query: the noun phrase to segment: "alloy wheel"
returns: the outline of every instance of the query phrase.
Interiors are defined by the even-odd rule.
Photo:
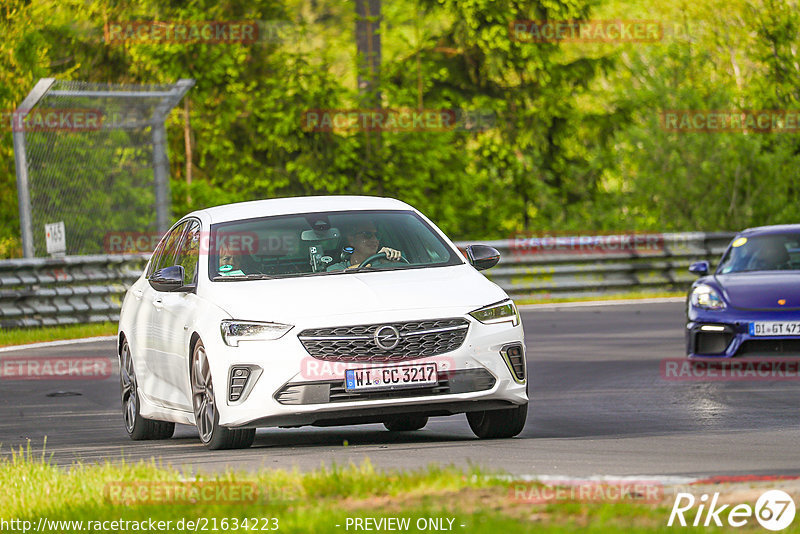
[[[195,350],[192,369],[192,398],[195,417],[201,440],[205,443],[209,442],[212,436],[216,411],[214,394],[209,363],[205,350],[202,345],[198,345]]]
[[[129,346],[127,342],[124,342],[121,352],[120,372],[121,386],[121,392],[123,408],[123,416],[127,431],[130,433],[133,431],[138,410],[137,401],[137,386],[134,368]]]

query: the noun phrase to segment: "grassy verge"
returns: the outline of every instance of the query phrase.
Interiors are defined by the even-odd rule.
[[[450,467],[401,472],[376,470],[367,462],[357,466],[323,468],[309,473],[265,469],[254,473],[228,472],[207,476],[152,463],[86,465],[77,463],[68,468],[57,467],[40,458],[21,453],[0,460],[0,520],[22,520],[34,531],[40,520],[47,521],[39,532],[79,532],[76,523],[55,525],[53,521],[82,521],[81,530],[101,530],[95,521],[165,521],[162,532],[189,531],[274,530],[276,518],[279,532],[326,533],[364,531],[356,528],[356,520],[395,518],[408,521],[406,532],[432,531],[431,522],[442,530],[467,533],[558,532],[634,532],[665,531],[670,508],[667,503],[647,504],[628,502],[586,502],[564,501],[546,504],[534,504],[514,499],[511,483],[476,468],[466,471]],[[128,525],[106,523],[107,528],[122,532],[138,530]],[[0,521],[3,531],[23,531],[19,522],[14,526]]]
[[[8,329],[0,329],[0,347],[7,346],[49,341],[75,339],[89,337],[113,335],[117,334],[117,323],[107,322],[87,324],[30,328]]]

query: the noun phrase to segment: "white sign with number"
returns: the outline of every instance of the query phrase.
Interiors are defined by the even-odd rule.
[[[54,255],[64,254],[66,251],[65,226],[63,221],[50,224],[45,224],[46,245],[47,253]]]

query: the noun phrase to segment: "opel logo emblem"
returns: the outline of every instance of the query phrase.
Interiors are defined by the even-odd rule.
[[[390,325],[384,325],[377,329],[374,334],[374,341],[378,348],[385,350],[392,350],[400,343],[400,335],[397,329]]]

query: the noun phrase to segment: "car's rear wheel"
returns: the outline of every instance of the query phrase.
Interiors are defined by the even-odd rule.
[[[255,429],[230,429],[219,425],[219,414],[217,408],[209,362],[202,341],[197,341],[193,351],[191,371],[192,401],[196,424],[201,440],[206,447],[212,450],[246,448],[250,447],[254,441]]]
[[[428,423],[428,417],[424,416],[401,416],[399,417],[384,421],[384,426],[390,431],[396,432],[401,431],[413,431],[421,429]]]
[[[509,438],[518,435],[524,428],[527,417],[528,403],[510,409],[492,410],[466,413],[470,427],[477,437],[484,439]]]
[[[154,440],[171,438],[174,432],[175,423],[145,419],[140,414],[140,403],[138,395],[137,383],[132,355],[127,340],[123,340],[123,344],[120,353],[120,379],[123,416],[126,430],[132,440]]]

